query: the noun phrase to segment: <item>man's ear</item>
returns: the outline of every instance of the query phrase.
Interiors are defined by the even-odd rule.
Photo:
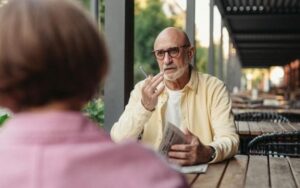
[[[192,59],[194,57],[195,51],[195,47],[191,46],[190,48],[189,46],[188,55],[189,59]]]

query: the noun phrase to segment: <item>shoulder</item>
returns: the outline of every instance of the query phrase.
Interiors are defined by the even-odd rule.
[[[198,82],[198,90],[203,91],[207,91],[209,93],[222,90],[226,90],[226,86],[225,83],[216,77],[211,75],[199,72],[198,71],[197,76],[199,81]]]
[[[216,77],[209,74],[198,72],[198,76],[201,83],[205,83],[206,85],[213,86],[223,86],[225,85],[223,81],[222,81]]]

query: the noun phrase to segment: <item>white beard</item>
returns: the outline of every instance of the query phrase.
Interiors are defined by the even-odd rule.
[[[189,65],[187,62],[186,65],[183,66],[178,68],[176,71],[176,72],[169,74],[164,74],[164,79],[168,81],[174,81],[180,78],[188,68],[189,66]]]

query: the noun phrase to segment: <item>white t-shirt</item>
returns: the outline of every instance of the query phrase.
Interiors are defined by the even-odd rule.
[[[166,123],[169,122],[173,124],[179,128],[183,128],[181,126],[181,115],[180,104],[181,100],[182,90],[171,90],[167,88],[166,87],[169,97],[167,102],[167,106],[165,114],[165,121]]]

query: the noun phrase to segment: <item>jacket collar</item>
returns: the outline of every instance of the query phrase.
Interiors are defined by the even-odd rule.
[[[199,80],[197,71],[191,66],[190,65],[191,72],[191,76],[189,81],[183,89],[184,90],[186,90],[186,88],[189,88],[194,91],[197,91],[198,87]]]

